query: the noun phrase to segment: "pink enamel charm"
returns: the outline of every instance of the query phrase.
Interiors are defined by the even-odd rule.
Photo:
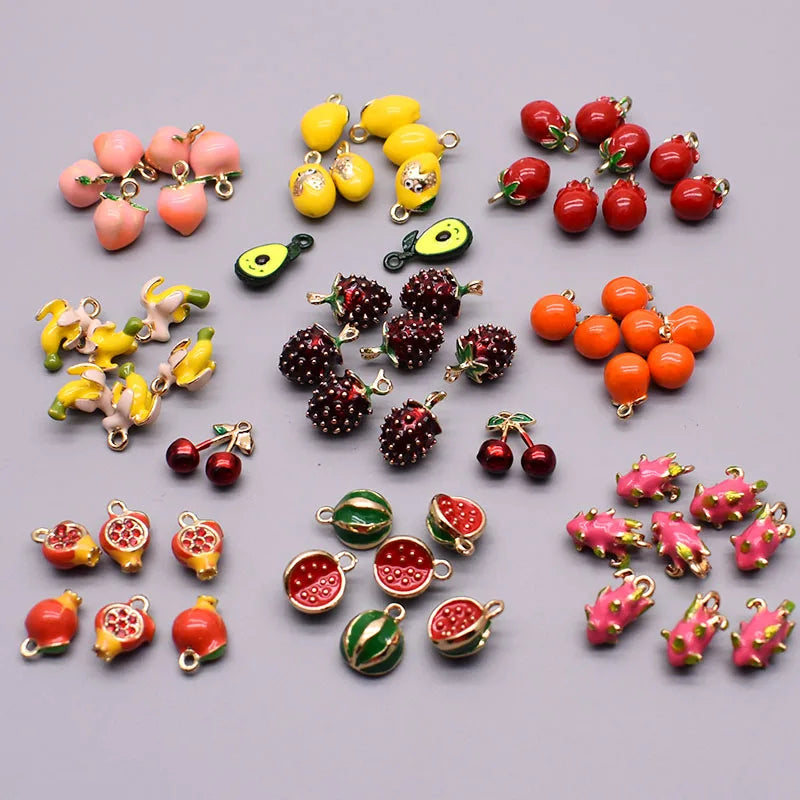
[[[690,509],[694,517],[719,529],[727,522],[741,521],[745,515],[760,508],[764,504],[755,497],[767,488],[767,482],[760,480],[750,484],[744,480],[744,471],[739,466],[730,466],[724,471],[728,478],[719,483],[707,488],[700,483],[696,486]]]
[[[642,499],[662,500],[666,497],[670,502],[674,502],[680,497],[681,489],[672,482],[679,476],[693,471],[694,466],[677,464],[675,452],[649,461],[643,453],[639,460],[632,465],[632,470],[623,475],[616,474],[617,491],[618,495],[636,507]]]
[[[138,171],[145,180],[157,180],[157,175],[154,170],[143,163],[144,148],[140,139],[134,134],[125,130],[114,130],[99,134],[94,140],[93,144],[98,163],[103,170],[115,176],[123,178],[128,177],[133,171]]]
[[[718,630],[725,630],[728,626],[728,619],[719,613],[720,598],[718,592],[712,591],[704,595],[698,593],[680,620],[672,630],[663,629],[661,633],[667,641],[667,657],[671,666],[678,667],[695,665],[701,661],[705,650]]]
[[[674,578],[682,577],[688,567],[698,578],[705,578],[712,567],[707,558],[710,552],[698,535],[701,528],[685,520],[681,512],[671,512],[661,511],[653,513],[651,528],[654,533],[653,540],[659,555],[670,560],[665,570],[667,575]]]
[[[215,181],[215,193],[222,199],[228,199],[233,193],[233,188],[230,179],[241,175],[240,152],[238,145],[230,136],[216,131],[206,131],[196,139],[191,148],[189,156],[189,164],[192,170],[198,177],[207,181]]]
[[[87,159],[82,159],[74,163],[62,171],[58,182],[59,188],[67,202],[78,208],[85,208],[97,203],[106,184],[113,179],[113,175],[107,173],[96,163]]]
[[[736,564],[740,570],[747,571],[766,568],[771,557],[785,539],[792,538],[795,534],[795,528],[785,522],[787,511],[785,503],[780,502],[773,505],[764,505],[759,512],[757,518],[740,534],[731,536],[730,539],[735,549]]]
[[[129,178],[127,183],[123,181],[122,189],[123,193],[122,197],[105,192],[101,193],[102,198],[94,213],[94,223],[97,237],[101,244],[106,250],[115,251],[124,248],[136,240],[141,233],[143,228],[148,209],[133,202],[133,198],[138,194],[138,185]],[[135,189],[128,188],[131,184],[135,185]]]
[[[170,175],[173,167],[179,161],[188,162],[191,146],[195,139],[204,129],[202,123],[191,127],[188,131],[184,131],[174,126],[168,126],[158,129],[151,140],[144,154],[144,161],[157,171]]]
[[[647,575],[635,576],[631,569],[622,569],[614,573],[615,577],[623,579],[621,585],[612,590],[610,586],[606,586],[600,591],[594,604],[585,606],[587,625],[586,633],[588,641],[593,645],[606,644],[615,644],[623,630],[655,603],[652,598],[655,588],[655,581]]]
[[[731,636],[733,645],[733,663],[741,668],[746,666],[760,668],[768,666],[773,653],[786,651],[786,643],[795,623],[787,619],[796,606],[792,601],[785,600],[773,611],[769,610],[765,601],[760,598],[752,598],[746,602],[747,608],[755,608],[756,612],[750,620],[740,622],[740,630],[732,632]]]
[[[578,551],[588,548],[600,559],[610,555],[610,564],[615,567],[625,567],[629,564],[631,548],[646,548],[650,546],[641,532],[642,523],[636,520],[623,518],[614,518],[615,510],[611,508],[600,514],[595,507],[585,514],[581,511],[567,523],[566,528]]]
[[[205,189],[205,182],[201,180],[189,181],[185,180],[189,170],[188,164],[184,161],[178,161],[172,168],[172,173],[177,182],[161,189],[158,201],[158,210],[159,214],[166,224],[186,237],[194,232],[206,216],[208,205]]]

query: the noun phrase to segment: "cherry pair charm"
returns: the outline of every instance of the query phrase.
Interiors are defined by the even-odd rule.
[[[513,462],[513,452],[507,442],[508,435],[513,430],[519,434],[526,446],[521,459],[522,470],[530,477],[539,480],[549,477],[556,468],[556,456],[550,445],[534,443],[525,428],[536,423],[535,419],[527,414],[519,412],[514,413],[503,411],[489,419],[486,426],[488,430],[499,431],[501,435],[500,439],[490,439],[483,442],[476,457],[483,469],[490,474],[497,475],[506,473],[511,467]]]

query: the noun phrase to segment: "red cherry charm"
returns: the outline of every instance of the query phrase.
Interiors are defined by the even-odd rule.
[[[553,209],[557,223],[566,233],[580,233],[590,228],[596,217],[599,199],[588,178],[584,178],[582,181],[574,180],[568,182],[557,194]]]
[[[603,160],[600,166],[596,170],[598,174],[607,170],[622,174],[629,172],[644,160],[650,150],[650,138],[648,132],[641,126],[630,123],[623,123],[610,136],[603,141],[599,148],[600,155]]]
[[[242,470],[242,463],[240,458],[234,453],[227,451],[223,451],[212,454],[207,460],[205,469],[206,475],[212,484],[219,487],[226,487],[235,483],[238,479]]]
[[[533,444],[524,451],[521,460],[521,464],[524,471],[529,477],[539,480],[547,478],[552,474],[556,466],[556,457],[554,451],[549,445],[543,444]]]
[[[699,221],[704,219],[721,206],[730,189],[730,185],[727,179],[717,179],[709,175],[704,175],[691,178],[685,178],[677,183],[672,190],[670,201],[673,209],[678,218],[685,221]]]
[[[608,227],[615,231],[626,232],[634,230],[644,221],[646,214],[646,193],[638,183],[631,178],[619,178],[606,192],[602,206],[603,215]]]
[[[575,126],[580,137],[589,144],[599,144],[611,135],[624,121],[626,115],[632,105],[632,99],[626,96],[618,100],[612,97],[603,96],[582,106],[576,115]]]
[[[527,103],[520,112],[522,130],[528,138],[546,148],[551,150],[560,148],[567,152],[573,152],[579,145],[579,138],[570,131],[571,123],[568,117],[564,116],[551,102],[543,100],[538,100]]]
[[[477,459],[485,471],[491,474],[501,474],[506,472],[511,468],[513,461],[513,453],[510,447],[505,441],[497,439],[491,439],[483,442],[477,454]]]
[[[186,438],[181,437],[172,442],[169,446],[166,452],[166,461],[169,467],[174,471],[180,474],[188,474],[194,471],[199,464],[200,458],[199,450],[191,441]]]
[[[539,198],[548,188],[550,177],[550,166],[543,160],[532,157],[525,157],[515,161],[498,175],[499,191],[487,200],[490,204],[502,199],[515,206],[521,206],[532,200]]]
[[[699,140],[696,133],[690,132],[682,135],[676,135],[665,141],[653,150],[650,159],[650,168],[655,178],[664,184],[671,185],[690,175],[694,166],[698,161],[700,156],[698,148]]]

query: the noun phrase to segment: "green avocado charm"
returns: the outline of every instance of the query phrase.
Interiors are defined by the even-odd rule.
[[[466,222],[453,217],[440,220],[428,228],[420,235],[418,231],[412,231],[402,241],[403,252],[391,252],[384,257],[383,264],[386,269],[392,271],[400,270],[408,260],[418,257],[430,262],[437,262],[456,257],[464,253],[472,243],[473,234]]]
[[[309,249],[315,243],[311,235],[301,233],[294,236],[288,246],[279,243],[265,244],[250,249],[241,254],[236,261],[234,270],[237,277],[247,285],[253,287],[262,287],[268,285],[278,278],[285,265],[293,261],[305,250]]]

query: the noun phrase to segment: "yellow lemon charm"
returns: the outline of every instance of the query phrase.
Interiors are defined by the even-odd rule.
[[[289,180],[289,187],[294,205],[297,211],[307,217],[316,218],[325,216],[333,209],[336,199],[336,190],[330,174],[320,163],[322,155],[317,151],[312,150],[306,154],[303,165],[293,171]]]
[[[351,202],[360,202],[368,196],[373,186],[374,180],[374,171],[368,161],[361,156],[350,151],[349,143],[343,140],[336,149],[337,156],[330,169],[331,176],[337,190],[345,199]]]
[[[349,119],[349,110],[342,102],[342,96],[338,94],[332,94],[324,102],[311,108],[303,115],[300,125],[302,137],[309,149],[313,151],[326,152],[334,146],[341,136],[345,126]]]
[[[413,156],[402,163],[398,169],[395,184],[397,203],[390,209],[390,218],[397,223],[403,223],[409,218],[410,212],[422,213],[430,209],[434,202],[440,188],[441,178],[439,159],[432,153],[427,152]]]
[[[363,143],[370,135],[385,139],[401,126],[415,122],[420,118],[420,106],[419,102],[409,97],[397,95],[390,95],[372,100],[363,107],[359,124],[352,126],[349,132],[350,140],[356,143]]]
[[[398,128],[385,140],[382,151],[393,164],[399,165],[408,159],[420,153],[429,152],[440,158],[445,150],[454,148],[460,143],[460,137],[455,131],[449,130],[439,134],[427,126],[416,123],[411,123]]]

